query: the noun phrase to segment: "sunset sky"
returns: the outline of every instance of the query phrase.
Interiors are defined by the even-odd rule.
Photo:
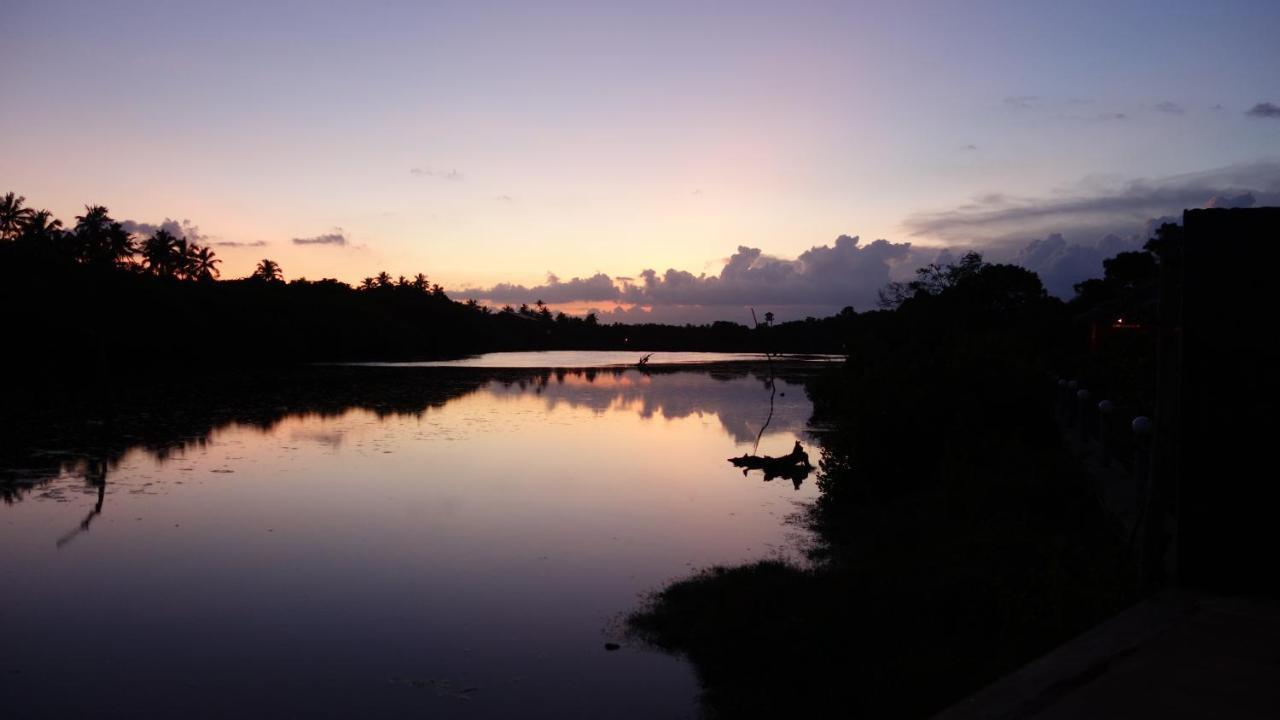
[[[224,277],[245,276],[262,256],[278,260],[289,278],[425,273],[451,290],[507,303],[537,294],[570,308],[640,304],[660,319],[720,317],[747,303],[771,303],[791,316],[868,303],[883,280],[935,259],[940,248],[978,247],[1041,272],[1056,293],[1099,267],[1100,256],[1137,243],[1150,220],[1204,204],[1280,204],[1280,1],[1253,2],[568,3],[100,2],[0,0],[0,192],[13,190],[71,223],[85,203],[107,204],[116,218],[152,225],[176,219],[224,258]]]

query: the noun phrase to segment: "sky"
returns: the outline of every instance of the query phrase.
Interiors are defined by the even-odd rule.
[[[425,273],[455,295],[499,304],[543,300],[570,311],[601,310],[620,320],[743,320],[746,306],[771,307],[781,319],[872,306],[879,285],[968,248],[1039,271],[1052,292],[1069,297],[1071,283],[1100,272],[1104,255],[1140,245],[1152,222],[1200,205],[1280,205],[1280,2],[1252,2],[678,2],[81,2],[0,0],[0,185],[71,223],[85,204],[102,204],[143,231],[169,220],[218,252],[224,277],[244,277],[263,256],[279,261],[288,279]]]

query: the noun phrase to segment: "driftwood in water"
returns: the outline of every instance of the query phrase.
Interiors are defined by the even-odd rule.
[[[784,456],[776,457],[745,454],[740,457],[727,459],[733,466],[742,468],[745,476],[749,470],[756,469],[762,470],[766,482],[780,477],[792,480],[794,486],[798,489],[800,485],[813,469],[808,456],[798,440],[790,454]]]

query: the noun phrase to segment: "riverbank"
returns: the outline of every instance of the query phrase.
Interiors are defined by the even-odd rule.
[[[800,519],[816,533],[808,566],[770,562],[708,569],[657,591],[628,621],[635,638],[692,659],[703,685],[703,705],[709,717],[811,716],[922,717],[939,710],[1128,606],[1134,593],[1126,549],[1099,508],[1077,458],[1061,441],[1053,423],[1051,399],[1039,390],[1044,378],[1008,365],[981,368],[954,357],[944,366],[912,373],[916,381],[887,383],[879,372],[863,376],[845,369],[817,376],[808,386],[817,410],[814,418],[831,429],[821,435],[820,498]]]

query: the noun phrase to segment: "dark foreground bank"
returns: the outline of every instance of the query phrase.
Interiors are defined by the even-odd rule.
[[[1061,307],[1014,279],[998,282],[1001,266],[986,266],[934,296],[918,296],[893,313],[863,323],[850,345],[855,349],[844,366],[808,383],[821,435],[820,499],[801,516],[816,535],[807,566],[770,562],[709,569],[657,591],[627,622],[635,637],[692,659],[703,685],[703,706],[709,717],[924,717],[948,705],[1124,608],[1136,596],[1134,564],[1122,534],[1104,513],[1078,460],[1065,448],[1054,416],[1049,361],[1064,354],[1071,326]]]

